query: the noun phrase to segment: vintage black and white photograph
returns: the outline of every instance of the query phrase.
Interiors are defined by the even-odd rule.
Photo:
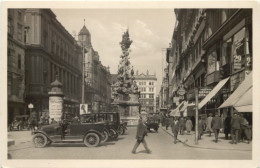
[[[6,53],[1,57],[6,57],[6,78],[6,95],[7,103],[5,120],[7,147],[6,155],[7,161],[20,160],[131,160],[216,160],[252,160],[255,137],[253,131],[255,124],[253,108],[253,9],[232,7],[211,8],[131,8],[77,8],[6,8]]]

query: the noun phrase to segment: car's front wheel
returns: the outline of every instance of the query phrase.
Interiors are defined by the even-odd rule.
[[[84,140],[84,144],[88,147],[93,147],[97,146],[100,142],[100,138],[99,138],[98,134],[94,133],[89,133],[85,136]]]
[[[46,136],[42,134],[38,133],[39,134],[35,134],[33,137],[33,142],[36,148],[42,148],[46,146],[48,141]]]

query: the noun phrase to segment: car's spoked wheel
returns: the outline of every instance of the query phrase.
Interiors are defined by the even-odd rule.
[[[117,139],[118,137],[118,133],[113,129],[111,129],[109,130],[111,135],[113,136],[110,136],[114,139]]]
[[[99,136],[95,133],[89,133],[85,136],[84,140],[84,144],[89,147],[93,147],[97,146],[100,142],[100,140]]]
[[[35,134],[33,137],[33,142],[35,146],[35,147],[40,148],[45,147],[47,144],[47,137],[45,135],[41,134]]]
[[[118,130],[118,133],[121,135],[125,134],[124,133],[124,129],[120,126]]]
[[[107,131],[104,131],[102,134],[101,143],[103,143],[107,141],[109,136]]]

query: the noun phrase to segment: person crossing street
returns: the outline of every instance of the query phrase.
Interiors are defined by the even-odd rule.
[[[147,120],[147,113],[143,111],[140,116],[139,122],[137,128],[136,138],[137,140],[132,151],[133,154],[136,154],[136,150],[138,146],[139,146],[141,142],[142,143],[144,147],[145,148],[147,153],[150,154],[151,152],[151,150],[149,149],[145,140],[145,136],[147,136],[147,126],[145,124]]]

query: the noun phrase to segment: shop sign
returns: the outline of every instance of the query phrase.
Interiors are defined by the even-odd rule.
[[[200,88],[198,96],[200,99],[203,98],[205,98],[212,90],[213,89],[207,88]]]
[[[80,104],[80,114],[88,114],[89,113],[88,108],[88,104]]]
[[[173,97],[173,101],[174,103],[179,102],[180,98],[178,97]]]
[[[178,93],[181,97],[182,96],[185,94],[185,90],[183,89],[179,89]]]
[[[180,96],[179,97],[180,100],[184,100],[184,95],[182,95]]]
[[[242,58],[241,55],[234,55],[234,70],[236,70],[241,69],[242,65],[241,60],[242,62]]]
[[[234,57],[234,70],[236,70],[241,69],[242,65],[242,55],[244,55],[244,38],[241,38],[237,40],[234,43],[235,52]]]

